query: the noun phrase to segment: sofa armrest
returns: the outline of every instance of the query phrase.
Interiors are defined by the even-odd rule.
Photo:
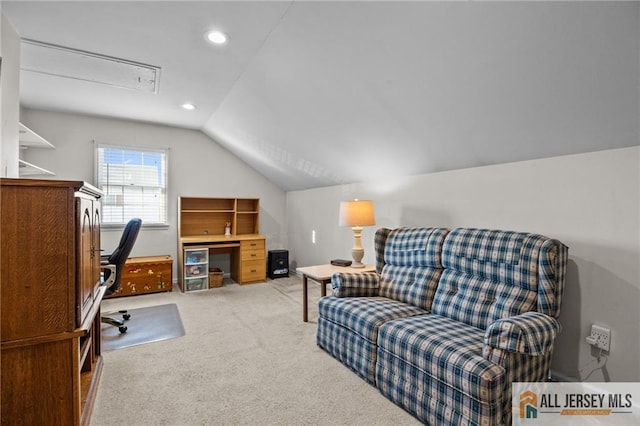
[[[367,297],[378,296],[379,288],[379,275],[375,272],[349,273],[337,272],[332,275],[333,296],[340,297]]]
[[[491,324],[485,332],[484,340],[485,346],[485,354],[493,349],[500,349],[507,352],[513,352],[531,355],[542,355],[548,352],[552,349],[554,340],[560,330],[560,326],[556,319],[550,316],[537,312],[528,312],[512,317],[500,319]]]

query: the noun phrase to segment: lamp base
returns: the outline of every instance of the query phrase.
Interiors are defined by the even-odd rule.
[[[353,262],[351,265],[352,268],[363,268],[365,265],[361,262],[363,258],[364,254],[364,249],[361,247],[354,247],[352,250],[352,254]],[[359,243],[359,233],[358,236],[358,240],[357,240]]]

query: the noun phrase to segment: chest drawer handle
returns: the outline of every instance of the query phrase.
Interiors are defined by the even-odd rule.
[[[254,273],[258,271],[254,269],[252,269],[252,270],[250,271]]]

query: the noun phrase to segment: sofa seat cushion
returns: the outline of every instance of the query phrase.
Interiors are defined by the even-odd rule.
[[[407,316],[426,314],[426,311],[410,305],[382,297],[356,297],[340,298],[331,296],[320,299],[317,338],[317,344],[326,350],[333,356],[370,383],[375,385],[375,369],[377,353],[376,341],[380,325],[387,321]]]
[[[319,306],[319,316],[345,328],[374,343],[377,341],[378,329],[383,323],[394,319],[411,316],[426,314],[425,310],[397,301],[383,297],[361,297],[339,298],[331,296],[320,299]]]
[[[381,325],[378,335],[378,366],[377,381],[389,379],[381,376],[390,373],[397,377],[407,377],[418,388],[442,399],[446,395],[453,397],[452,406],[456,405],[455,399],[459,399],[463,396],[469,397],[481,404],[493,404],[501,399],[506,377],[504,368],[484,358],[481,354],[485,331],[442,316],[431,314],[422,316],[394,320]],[[421,387],[420,376],[425,382]],[[449,388],[445,392],[441,388]]]

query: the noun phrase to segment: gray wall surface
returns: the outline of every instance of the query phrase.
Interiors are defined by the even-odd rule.
[[[158,125],[60,113],[23,109],[20,120],[53,144],[55,149],[29,149],[25,155],[25,160],[57,173],[52,179],[84,180],[94,185],[94,142],[130,146],[169,148],[168,171],[168,228],[143,228],[133,249],[131,256],[172,255],[174,259],[174,280],[178,271],[175,265],[177,249],[177,200],[179,196],[223,197],[245,197],[260,198],[260,230],[267,238],[267,249],[283,248],[285,231],[285,192],[267,180],[228,151],[213,142],[201,132]],[[101,245],[108,252],[117,246],[122,229],[103,229]]]
[[[297,267],[325,263],[334,258],[349,258],[354,236],[351,229],[338,227],[338,209],[340,201],[356,198],[374,200],[377,225],[363,230],[364,262],[375,262],[373,238],[376,228],[409,226],[478,227],[539,233],[559,240],[570,247],[565,293],[560,320],[563,330],[557,341],[552,370],[561,376],[590,381],[640,381],[640,164],[640,147],[632,147],[606,151],[407,177],[381,181],[288,192],[287,196],[288,226],[288,246],[291,252],[290,259]],[[610,354],[597,363],[596,354],[585,341],[593,322],[612,329]],[[316,244],[310,240],[313,230],[316,236]]]

